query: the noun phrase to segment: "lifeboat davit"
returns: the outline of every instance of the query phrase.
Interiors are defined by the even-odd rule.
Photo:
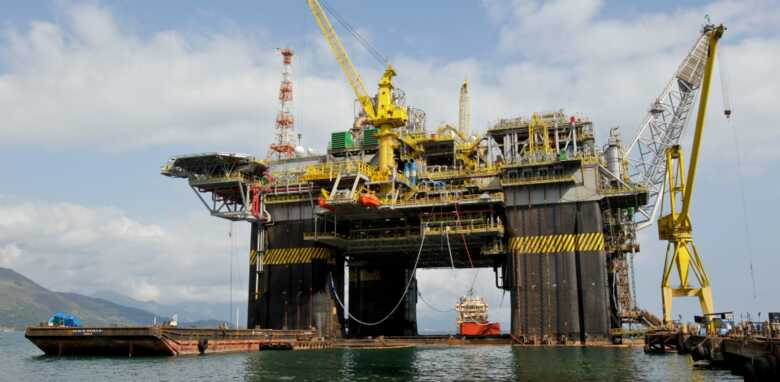
[[[359,203],[364,206],[376,208],[380,206],[381,204],[380,200],[379,199],[376,195],[367,193],[365,193],[360,195],[359,199]]]

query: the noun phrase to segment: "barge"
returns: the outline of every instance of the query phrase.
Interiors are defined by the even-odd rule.
[[[579,343],[552,343],[534,342],[508,334],[473,336],[447,335],[386,336],[354,338],[324,339],[311,330],[233,329],[197,329],[153,326],[149,327],[42,327],[28,327],[24,336],[48,356],[93,356],[110,357],[179,356],[262,351],[269,350],[313,350],[333,348],[364,349],[388,349],[406,347],[490,346],[568,346],[630,347],[635,345],[627,342],[621,345],[615,345],[608,342],[583,344]]]
[[[169,356],[192,355],[212,353],[248,352],[270,349],[299,350],[304,349],[322,349],[330,347],[331,343],[316,336],[316,332],[309,330],[219,329],[201,329],[153,326],[149,327],[28,327],[24,336],[47,355],[54,356]]]

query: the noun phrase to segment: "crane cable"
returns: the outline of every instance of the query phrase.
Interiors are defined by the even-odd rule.
[[[445,235],[447,243],[448,250],[449,256],[451,263],[451,267],[453,274],[453,278],[456,278],[454,260],[451,247],[448,233],[449,231],[445,229]],[[469,294],[473,294],[474,286],[476,282],[478,276],[481,269],[477,268],[467,293]],[[465,243],[465,236],[461,233],[464,244],[466,248],[467,254],[468,256],[468,247]],[[471,259],[469,254],[469,258],[471,265],[472,269],[474,269],[473,263],[471,263]],[[459,213],[458,216],[458,222],[459,224]],[[457,204],[456,206],[456,212],[457,210]]]
[[[503,304],[506,293],[506,289],[505,288],[502,292],[501,299],[499,303],[498,310],[500,310]]]
[[[467,240],[462,229],[461,232],[461,238],[463,242],[465,251],[469,261],[471,268],[474,269],[474,265],[469,249]],[[480,272],[481,268],[477,268],[473,278],[469,289],[469,293],[473,295],[473,290],[477,280],[477,278]],[[456,201],[455,206],[455,212],[458,226],[460,226],[461,221],[460,220],[460,213],[458,208],[458,204]]]
[[[447,228],[444,232],[444,236],[446,240],[450,262],[452,273],[453,271],[453,278],[457,277],[455,273],[456,269],[454,263],[454,258],[452,253],[451,244],[449,238],[449,231]],[[420,291],[418,289],[418,295],[423,302],[430,308],[436,312],[445,313],[455,311],[457,310],[452,308],[446,309],[440,309],[436,307],[425,299]],[[476,275],[478,275],[478,270],[471,285],[469,292],[473,291],[474,283],[476,279]],[[501,302],[503,304],[503,294]]]
[[[404,301],[412,282],[415,278],[417,268],[422,252],[426,236],[423,233],[417,256],[409,279],[399,300],[390,312],[386,316],[379,320],[374,322],[366,322],[359,319],[347,310],[339,297],[337,292],[332,274],[330,274],[331,291],[339,306],[345,311],[346,311],[349,317],[358,323],[365,326],[375,326],[382,323],[391,317]]]
[[[463,232],[463,230],[461,230],[461,236],[464,246],[465,251],[469,260],[469,261],[471,268],[474,268],[474,266],[471,255],[469,250],[467,241]],[[455,206],[456,221],[459,227],[461,223],[460,218],[460,213],[458,207],[458,203],[456,202],[454,206]]]
[[[739,140],[739,135],[736,130],[736,127],[731,123],[732,105],[728,90],[727,75],[724,63],[723,54],[723,49],[718,49],[718,57],[719,71],[722,89],[724,113],[729,127],[733,134],[736,159],[736,163],[741,203],[744,220],[744,229],[745,247],[749,264],[749,271],[752,283],[753,300],[757,300],[757,295],[756,282],[754,270],[749,222],[749,215],[742,166],[742,161]]]
[[[388,58],[382,54],[364,37],[353,27],[324,0],[319,0],[319,2],[327,13],[334,17],[361,45],[382,65],[385,66],[388,64]]]

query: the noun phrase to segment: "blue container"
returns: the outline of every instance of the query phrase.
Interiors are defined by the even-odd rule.
[[[79,319],[73,315],[69,313],[63,312],[57,312],[48,320],[49,326],[81,327],[81,323]]]

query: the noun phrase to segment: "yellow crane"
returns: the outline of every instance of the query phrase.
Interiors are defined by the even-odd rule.
[[[672,298],[677,297],[698,297],[702,312],[706,315],[714,312],[712,293],[709,279],[693,240],[690,210],[703,129],[717,45],[726,28],[722,25],[706,25],[704,30],[709,42],[693,141],[688,170],[687,179],[684,174],[685,165],[683,159],[682,150],[679,145],[670,146],[666,151],[666,182],[670,205],[670,213],[658,219],[659,239],[668,241],[662,281],[663,322],[670,323],[672,319]],[[673,268],[677,270],[680,284],[673,287],[670,280]],[[698,288],[693,285],[689,277],[691,269],[698,282]],[[678,206],[678,197],[681,198]]]
[[[394,149],[398,138],[394,128],[404,126],[408,120],[408,114],[406,108],[398,105],[393,95],[393,87],[392,78],[397,74],[392,66],[388,64],[378,84],[378,92],[375,98],[369,95],[357,71],[351,61],[322,6],[318,0],[307,0],[308,5],[322,32],[349,83],[362,106],[367,122],[378,129],[377,135],[379,142],[379,170],[385,175],[390,175],[391,171],[395,171],[396,163],[394,159]]]

